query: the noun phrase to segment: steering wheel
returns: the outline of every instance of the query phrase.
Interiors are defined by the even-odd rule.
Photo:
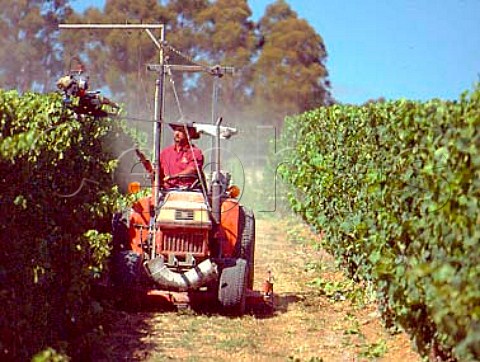
[[[181,186],[186,190],[193,190],[200,183],[200,179],[197,173],[193,174],[186,174],[180,175],[170,176],[167,181],[164,182],[168,183],[171,180],[179,179],[180,180],[193,180],[193,182],[188,186]]]

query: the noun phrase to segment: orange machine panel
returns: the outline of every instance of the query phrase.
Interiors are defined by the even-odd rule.
[[[239,232],[239,224],[238,226],[240,209],[238,201],[235,199],[227,199],[222,203],[221,210],[221,227],[223,236],[222,245],[222,253],[225,257],[229,257],[233,256]]]
[[[148,237],[150,217],[151,197],[140,198],[137,202],[135,202],[132,207],[133,211],[130,217],[130,226],[129,231],[131,239],[131,249],[138,253],[142,253],[141,243],[145,241]]]

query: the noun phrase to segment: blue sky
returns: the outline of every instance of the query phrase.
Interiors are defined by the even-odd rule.
[[[328,52],[327,68],[330,73],[333,95],[339,102],[359,104],[373,98],[384,97],[388,99],[408,98],[414,100],[426,100],[434,98],[457,99],[463,91],[473,89],[475,83],[480,81],[480,0],[343,0],[330,1],[308,0],[285,0],[301,18],[305,18],[323,38]],[[82,11],[89,6],[103,7],[105,0],[72,0],[71,4],[78,11]],[[249,0],[255,20],[264,13],[265,7],[274,0]]]

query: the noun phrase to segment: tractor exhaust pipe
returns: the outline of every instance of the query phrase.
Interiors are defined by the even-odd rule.
[[[216,223],[219,224],[221,223],[221,197],[222,187],[220,179],[220,172],[221,168],[220,161],[221,163],[220,150],[220,127],[223,120],[222,117],[219,117],[215,125],[216,129],[215,142],[215,157],[214,170],[212,184],[212,215]]]
[[[163,256],[158,257],[145,263],[147,271],[153,281],[154,280],[161,288],[182,292],[194,289],[203,286],[209,281],[215,279],[217,276],[217,268],[209,259],[205,260],[193,268],[184,273],[172,271],[165,265]]]

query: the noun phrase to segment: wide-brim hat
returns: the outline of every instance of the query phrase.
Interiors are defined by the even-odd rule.
[[[188,123],[170,122],[168,124],[173,131],[177,130],[181,130],[185,131],[185,129],[187,130],[190,138],[192,139],[196,139],[200,138],[200,134],[198,133],[196,129],[193,125],[193,123]]]

